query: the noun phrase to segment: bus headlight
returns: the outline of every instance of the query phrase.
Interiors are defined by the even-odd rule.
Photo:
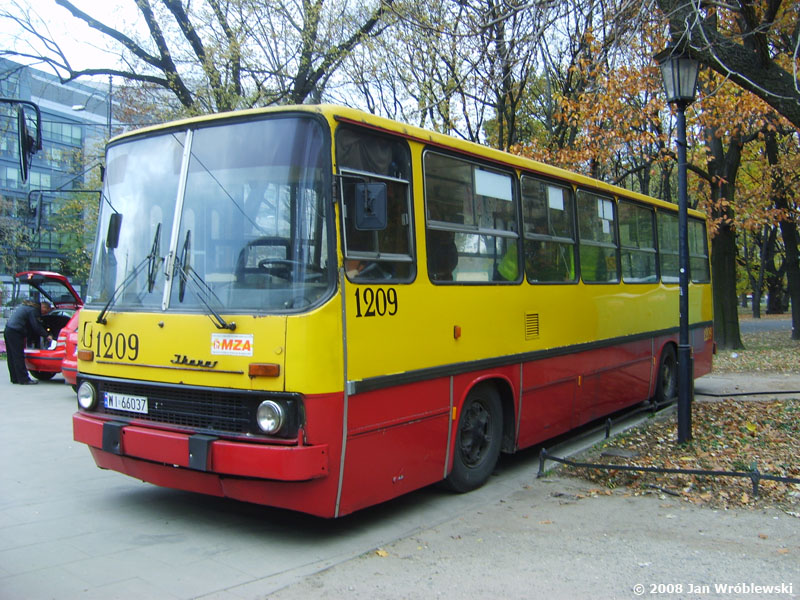
[[[88,382],[84,381],[79,385],[77,392],[77,399],[80,407],[86,410],[91,410],[95,408],[97,403],[97,396],[95,388]]]
[[[271,400],[265,400],[258,406],[256,414],[256,420],[260,429],[267,434],[275,434],[283,427],[285,420],[285,411],[281,405]]]

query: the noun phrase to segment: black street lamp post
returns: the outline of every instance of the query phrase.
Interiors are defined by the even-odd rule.
[[[679,47],[670,46],[654,57],[661,69],[667,101],[675,106],[677,111],[677,125],[679,225],[679,286],[680,290],[679,309],[678,384],[678,442],[682,444],[691,440],[691,407],[693,391],[693,367],[692,346],[689,341],[689,300],[688,296],[689,278],[688,207],[687,176],[687,151],[685,109],[695,100],[695,93],[699,64]]]

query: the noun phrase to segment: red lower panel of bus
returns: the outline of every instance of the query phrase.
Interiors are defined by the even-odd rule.
[[[445,475],[448,431],[450,424],[449,378],[442,378],[353,395],[348,399],[347,438],[344,466],[344,473],[339,513],[344,514],[394,498],[442,479]]]
[[[189,469],[189,435],[133,425],[121,427],[119,447],[112,453],[103,450],[103,429],[104,421],[83,413],[74,413],[73,418],[73,434],[75,440],[89,445],[93,458],[99,467],[114,470],[157,485],[217,496],[223,496],[249,502],[293,509],[325,517],[333,517],[335,513],[336,480],[329,477],[329,450],[327,445],[281,446],[220,440],[213,441],[208,451],[207,470]],[[338,473],[338,463],[333,468]]]
[[[505,450],[524,448],[556,436],[585,423],[647,399],[654,394],[662,348],[675,339],[663,338],[633,342],[520,364],[513,364],[351,395],[333,394],[304,397],[306,419],[303,445],[285,446],[218,440],[211,442],[206,470],[189,468],[189,435],[148,428],[142,424],[124,425],[114,452],[103,451],[103,421],[85,413],[76,413],[73,418],[75,440],[88,444],[98,466],[118,471],[154,484],[305,512],[324,517],[341,516],[401,495],[445,478],[452,467],[461,405],[477,381],[494,380],[503,404]],[[712,343],[703,330],[693,331],[695,377],[710,372]]]
[[[304,446],[277,446],[217,440],[211,443],[208,455],[207,470],[228,475],[285,481],[302,481],[326,476],[328,471],[328,449],[326,445]],[[189,435],[127,424],[121,431],[118,454],[147,460],[161,462],[180,467],[190,467]],[[73,417],[74,439],[96,448],[103,448],[103,422],[77,412]]]
[[[674,344],[674,337],[666,336],[650,340],[638,341],[522,364],[523,376],[522,398],[517,416],[519,421],[517,447],[524,448],[544,441],[587,423],[644,401],[654,396],[658,378],[658,367],[664,345]],[[694,350],[694,378],[711,372],[713,345],[710,334],[701,329],[691,331]]]

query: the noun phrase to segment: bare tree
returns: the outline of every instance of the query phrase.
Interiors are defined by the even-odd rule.
[[[276,103],[299,103],[320,98],[327,82],[350,52],[367,38],[380,34],[384,17],[393,0],[375,0],[364,5],[353,1],[328,3],[323,0],[305,0],[297,3],[284,0],[131,0],[147,35],[140,38],[102,22],[90,13],[82,11],[69,0],[54,0],[72,15],[105,37],[117,58],[117,66],[74,67],[72,59],[63,49],[62,40],[48,30],[45,21],[29,8],[14,1],[0,12],[0,17],[19,32],[15,49],[0,50],[0,55],[38,61],[47,66],[65,82],[86,76],[113,75],[122,79],[168,90],[188,113],[200,113]]]
[[[517,116],[530,84],[535,77],[539,60],[538,47],[550,25],[560,14],[562,3],[546,0],[438,0],[424,3],[411,1],[394,3],[393,10],[396,20],[389,34],[375,40],[352,57],[348,64],[348,74],[357,92],[354,102],[366,104],[371,110],[475,141],[488,142],[505,150],[519,140]]]

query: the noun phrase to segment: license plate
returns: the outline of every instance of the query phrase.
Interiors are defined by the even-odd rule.
[[[104,395],[104,404],[106,408],[111,409],[144,414],[148,414],[148,401],[147,397],[142,397],[106,392]]]

